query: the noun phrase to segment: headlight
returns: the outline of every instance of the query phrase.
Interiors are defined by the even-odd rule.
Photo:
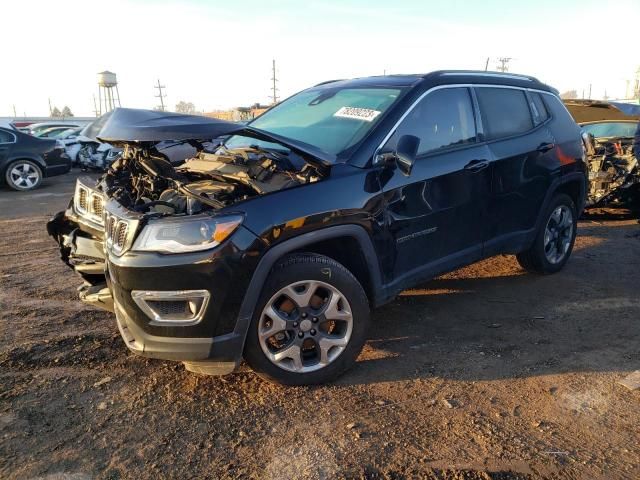
[[[192,252],[210,249],[216,247],[232,234],[242,222],[242,217],[237,215],[212,217],[171,218],[152,220],[146,225],[134,243],[132,250],[137,251],[149,251],[167,253],[181,253]]]

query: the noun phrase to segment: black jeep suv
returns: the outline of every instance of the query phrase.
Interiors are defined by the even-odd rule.
[[[79,180],[70,208],[51,219],[47,231],[59,241],[63,259],[87,280],[80,297],[114,311],[118,327],[127,347],[142,356],[180,361],[191,371],[215,374],[232,372],[243,358],[259,375],[284,384],[309,384],[330,381],[354,363],[367,336],[370,309],[393,299],[403,289],[491,255],[511,253],[527,271],[545,274],[558,272],[569,259],[576,233],[576,221],[585,203],[585,163],[580,131],[558,97],[557,91],[528,76],[474,72],[444,71],[421,75],[386,76],[326,82],[301,92],[275,106],[246,126],[203,117],[124,109],[100,119],[99,140],[124,148],[122,156],[96,184]],[[154,146],[165,139],[181,140],[200,148],[204,139],[226,138],[216,149],[203,150],[177,169],[160,156]]]

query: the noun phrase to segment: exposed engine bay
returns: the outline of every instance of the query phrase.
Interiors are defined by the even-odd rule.
[[[122,156],[115,162],[101,180],[103,192],[108,198],[113,198],[124,207],[140,213],[175,214],[195,214],[209,210],[222,208],[255,196],[318,181],[323,177],[316,167],[307,163],[297,169],[286,154],[255,147],[240,148],[228,150],[222,147],[215,152],[202,151],[179,167],[174,167],[163,157],[154,153],[153,147],[144,148],[126,144]]]
[[[633,149],[633,138],[608,139],[604,141],[600,141],[591,137],[586,146],[588,158],[589,180],[589,189],[587,197],[587,207],[618,201],[622,203],[633,201],[640,188],[640,167],[635,153]]]

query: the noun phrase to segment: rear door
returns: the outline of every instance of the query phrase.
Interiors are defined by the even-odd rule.
[[[396,282],[407,284],[451,268],[455,265],[472,262],[480,257],[482,249],[482,217],[490,185],[489,165],[490,153],[487,146],[478,144],[475,114],[470,90],[465,87],[452,87],[431,91],[407,115],[387,144],[384,149],[392,151],[401,135],[411,134],[420,138],[418,157],[408,178],[397,169],[383,172],[383,189],[387,207],[388,230],[393,244],[391,251],[395,252],[393,275]]]
[[[514,88],[476,86],[475,91],[480,110],[485,138],[491,151],[491,190],[487,204],[487,221],[485,225],[485,255],[490,255],[499,251],[519,250],[529,239],[553,176],[558,173],[554,153],[554,140],[546,124],[548,115],[544,105],[537,96],[534,103],[533,97],[524,89]]]

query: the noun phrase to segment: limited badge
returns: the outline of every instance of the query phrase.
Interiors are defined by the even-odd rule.
[[[335,117],[348,118],[371,122],[382,112],[370,109],[355,107],[346,107],[346,106],[339,109],[334,115]]]

